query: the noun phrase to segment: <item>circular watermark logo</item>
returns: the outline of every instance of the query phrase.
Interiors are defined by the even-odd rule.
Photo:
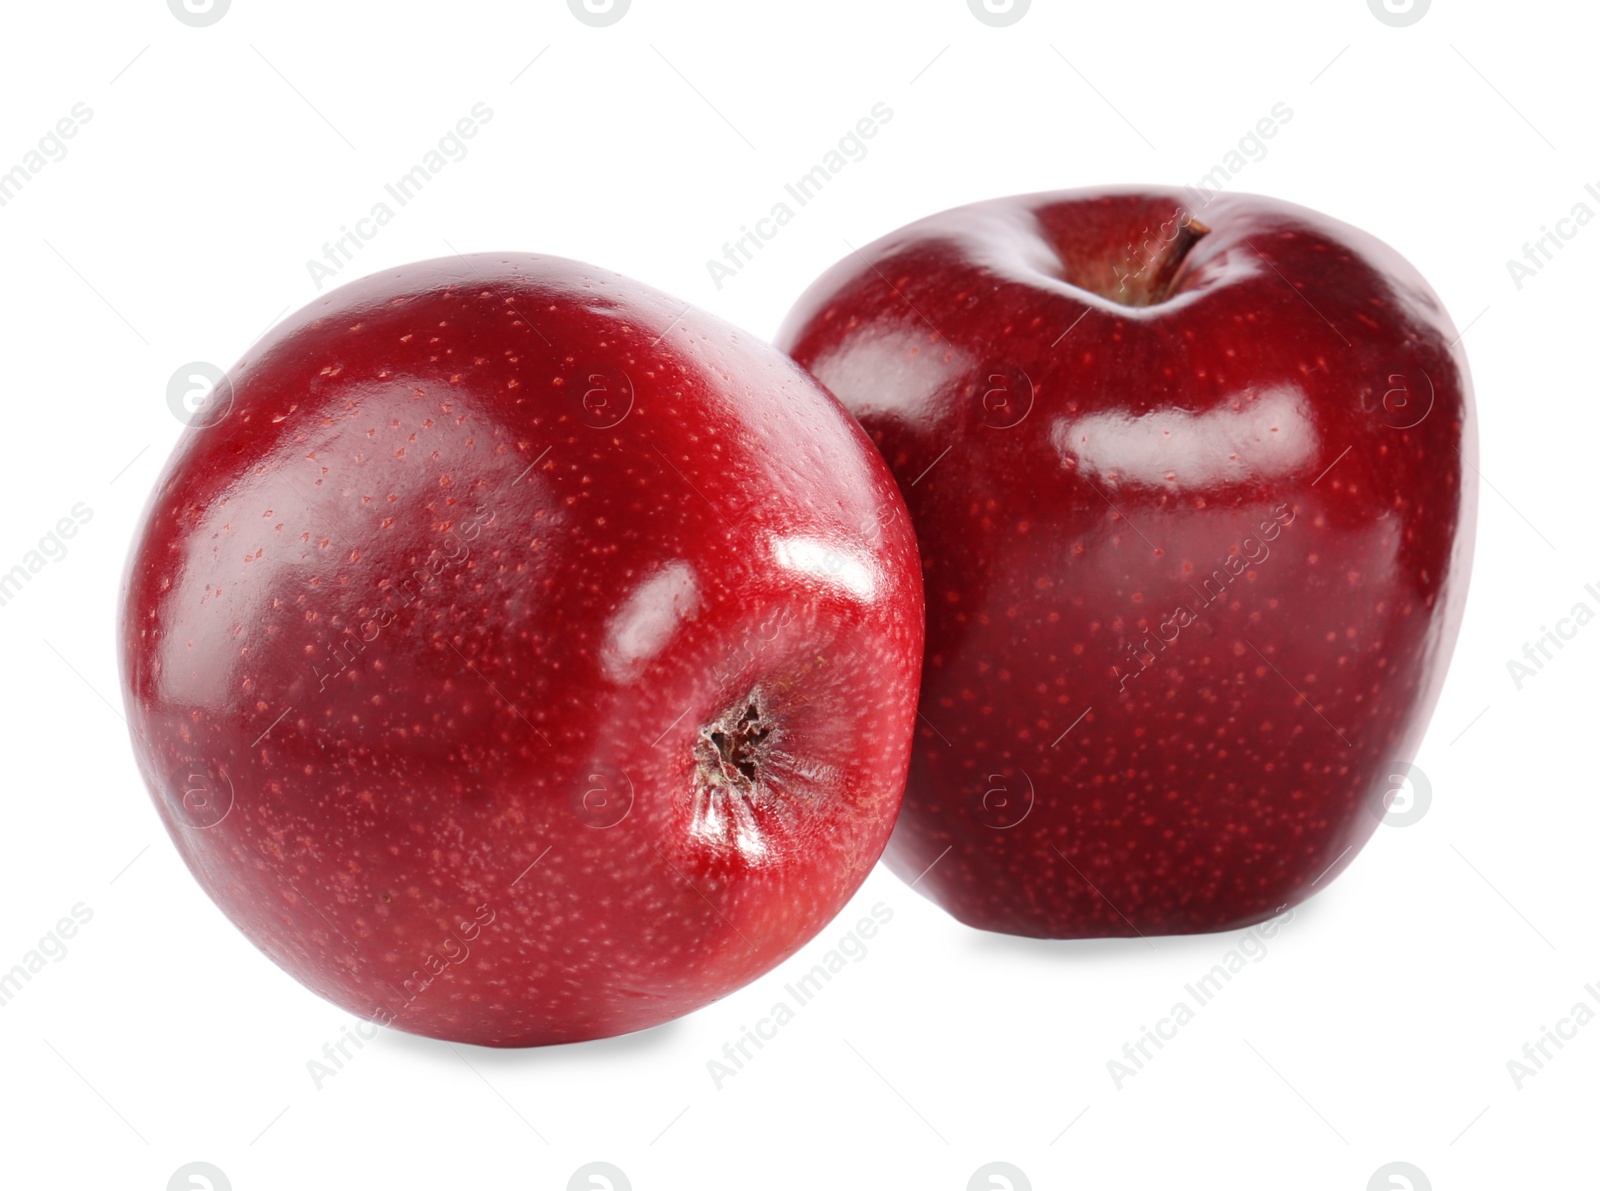
[[[1432,801],[1432,783],[1421,769],[1408,762],[1390,762],[1383,769],[1369,802],[1369,809],[1385,826],[1406,827],[1416,824],[1427,813]]]
[[[184,425],[199,429],[214,426],[226,418],[233,405],[233,392],[231,383],[222,370],[207,362],[193,361],[177,369],[170,378],[167,387],[167,403],[172,414]]]
[[[627,1176],[615,1165],[604,1162],[590,1162],[576,1170],[570,1178],[567,1185],[567,1191],[632,1191],[632,1185]]]
[[[187,25],[198,28],[213,25],[222,19],[229,10],[232,0],[167,0],[169,9],[178,20]]]
[[[174,786],[168,786],[168,803],[173,813],[190,827],[201,830],[208,830],[220,824],[231,811],[235,801],[234,788],[230,778],[225,773],[212,773],[195,767],[194,771],[182,775]]]
[[[1017,23],[1027,14],[1032,0],[968,0],[968,6],[974,16],[980,21],[993,27],[1006,27]]]
[[[1390,429],[1407,430],[1418,425],[1428,417],[1434,407],[1436,395],[1434,384],[1427,373],[1420,371],[1414,375],[1399,372],[1388,374],[1374,411],[1379,420]]]
[[[985,775],[986,786],[979,801],[978,819],[993,830],[1006,830],[1018,825],[1027,818],[1034,806],[1035,794],[1031,779],[1024,771],[1018,770],[1015,780],[1000,772]]]
[[[1032,1185],[1026,1174],[1013,1164],[1005,1162],[991,1162],[985,1164],[973,1173],[967,1185],[967,1191],[1031,1191]]]
[[[215,1165],[207,1162],[192,1162],[186,1164],[173,1173],[167,1185],[167,1191],[231,1191],[232,1185],[227,1176]]]
[[[605,27],[617,23],[626,15],[631,5],[632,0],[568,0],[568,7],[578,20],[593,27]]]
[[[631,810],[634,798],[633,784],[627,773],[613,766],[598,762],[591,767],[591,771],[583,775],[573,793],[571,804],[574,815],[586,826],[597,829],[609,828],[622,822]]]
[[[1431,1191],[1431,1183],[1427,1176],[1417,1167],[1407,1162],[1391,1162],[1376,1170],[1369,1180],[1367,1191]]]
[[[622,369],[602,364],[586,364],[577,369],[574,378],[573,398],[581,421],[591,428],[603,430],[613,428],[622,422],[632,410],[634,401],[634,388],[631,379]]]
[[[1010,429],[1020,424],[1030,413],[1034,404],[1035,392],[1032,380],[1023,369],[1009,364],[999,364],[985,369],[980,375],[976,391],[979,419],[984,425],[997,429]]]
[[[1368,5],[1374,16],[1385,24],[1396,27],[1409,26],[1421,20],[1426,14],[1431,4],[1431,0],[1368,0]]]

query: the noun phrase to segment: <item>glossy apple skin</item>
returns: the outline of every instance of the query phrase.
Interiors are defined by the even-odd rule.
[[[275,329],[231,372],[231,408],[210,428],[187,430],[153,493],[127,567],[121,613],[123,690],[138,763],[167,829],[198,882],[256,946],[306,986],[353,1013],[424,1035],[496,1046],[556,1043],[624,1033],[667,1021],[731,992],[787,957],[837,914],[883,851],[903,791],[924,634],[915,538],[890,474],[855,422],[791,360],[756,339],[648,287],[574,261],[522,255],[478,255],[401,267],[330,292]]]
[[[961,921],[987,930],[1054,938],[1217,931],[1259,921],[1325,887],[1376,829],[1394,773],[1415,754],[1444,677],[1466,599],[1476,503],[1476,431],[1467,366],[1448,316],[1416,270],[1374,238],[1303,208],[1251,195],[1219,195],[1203,206],[1176,190],[1036,194],[960,208],[899,230],[835,266],[796,305],[777,340],[855,412],[901,481],[920,540],[928,607],[928,641],[908,793],[886,862]],[[1185,211],[1205,225],[1165,301],[1127,306],[1128,276],[1177,237]]]

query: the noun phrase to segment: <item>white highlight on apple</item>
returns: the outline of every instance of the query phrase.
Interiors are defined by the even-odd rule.
[[[687,562],[675,559],[634,590],[611,620],[601,652],[602,662],[608,675],[615,681],[626,681],[634,676],[667,645],[680,623],[695,616],[700,604],[700,596],[694,572]]]
[[[838,547],[817,539],[792,537],[775,539],[773,546],[775,558],[781,566],[844,588],[861,600],[871,600],[876,592],[877,578],[872,568],[858,555],[841,551]]]
[[[1097,413],[1052,425],[1052,441],[1066,465],[1088,472],[1100,483],[1211,488],[1235,479],[1240,482],[1291,476],[1307,467],[1317,455],[1318,439],[1298,392],[1286,388],[1266,391],[1240,409],[1228,404],[1199,414],[1167,410],[1133,418],[1114,413]]]

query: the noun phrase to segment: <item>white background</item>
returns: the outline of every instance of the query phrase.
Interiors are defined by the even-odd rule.
[[[614,1163],[634,1188],[966,1188],[985,1162],[1011,1162],[1034,1188],[1280,1186],[1361,1190],[1386,1162],[1411,1162],[1434,1188],[1593,1185],[1600,1022],[1586,1027],[1518,1090],[1506,1065],[1600,981],[1594,926],[1594,686],[1600,627],[1587,627],[1518,691],[1506,663],[1600,583],[1593,522],[1597,220],[1519,290],[1505,264],[1598,187],[1591,57],[1600,25],[1589,6],[1440,1],[1412,27],[1381,24],[1363,0],[1138,4],[1039,1],[1011,28],[981,25],[962,0],[812,0],[806,4],[643,0],[607,29],[580,24],[561,0],[448,4],[237,0],[216,25],[188,28],[159,0],[7,5],[0,79],[0,172],[81,102],[93,116],[0,212],[5,424],[0,570],[10,569],[79,501],[93,518],[0,614],[7,776],[0,846],[0,968],[10,968],[80,901],[94,918],[0,1013],[1,1186],[163,1189],[187,1162],[212,1162],[234,1191],[366,1187],[562,1188],[589,1161]],[[414,259],[508,247],[561,254],[616,268],[768,336],[806,283],[841,255],[916,217],[981,197],[1100,183],[1198,181],[1280,100],[1294,117],[1229,186],[1289,198],[1375,232],[1419,265],[1465,331],[1481,411],[1483,485],[1475,571],[1462,641],[1418,763],[1433,785],[1429,812],[1410,828],[1383,828],[1351,868],[1120,1091],[1105,1066],[1236,943],[1236,935],[1089,943],[1031,943],[967,930],[880,869],[842,917],[794,960],[713,1007],[639,1036],[547,1050],[493,1052],[384,1033],[318,1090],[305,1066],[351,1019],[278,972],[212,906],[177,859],[134,769],[120,710],[112,625],[120,570],[145,496],[181,428],[165,402],[169,377],[193,359],[229,366],[266,327],[318,294],[306,266],[481,100],[494,118],[426,190],[365,246],[339,280]],[[720,1090],[706,1065],[877,901],[895,915],[856,962]],[[893,121],[747,268],[717,289],[705,265],[881,101]]]

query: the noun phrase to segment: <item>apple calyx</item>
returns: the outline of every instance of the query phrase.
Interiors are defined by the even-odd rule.
[[[758,864],[767,858],[773,844],[772,832],[782,834],[793,810],[774,797],[783,787],[769,772],[777,725],[769,715],[757,690],[746,697],[732,704],[726,712],[701,727],[694,745],[695,766],[693,812],[693,834],[715,851],[737,853],[748,863]]]
[[[709,782],[719,783],[745,794],[753,792],[759,782],[764,741],[771,735],[772,726],[761,712],[753,693],[741,712],[737,705],[712,724],[702,728],[698,748],[701,774]]]

